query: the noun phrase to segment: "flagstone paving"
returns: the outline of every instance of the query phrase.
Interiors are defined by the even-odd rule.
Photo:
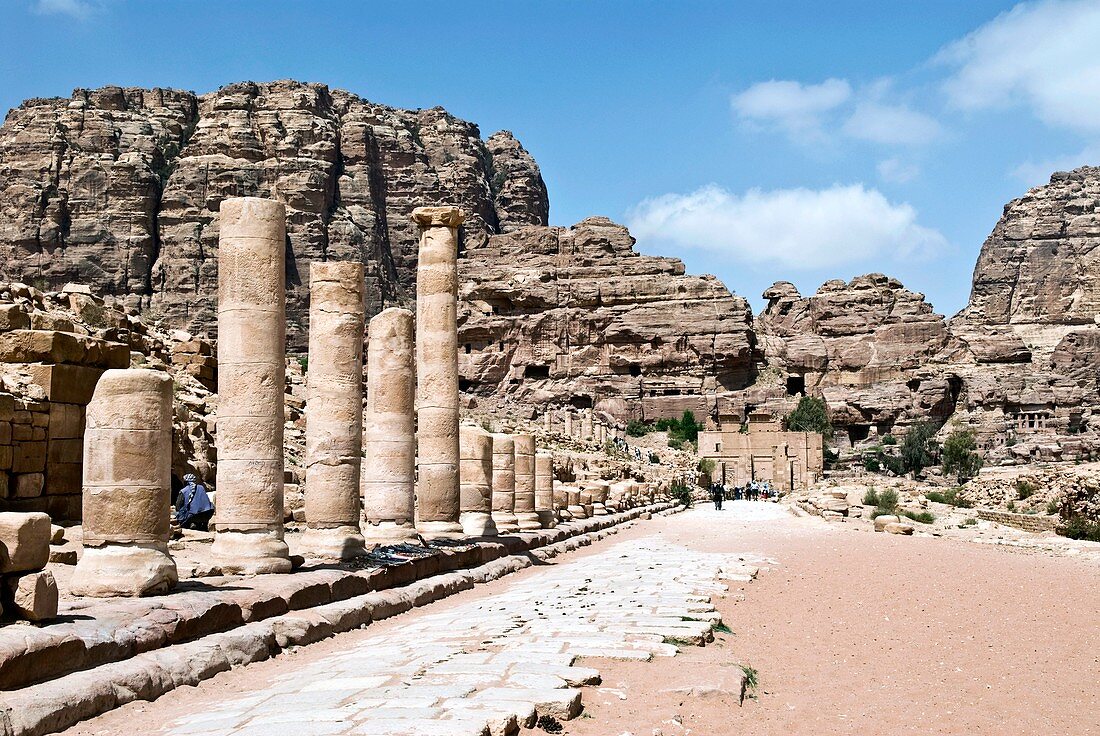
[[[726,582],[751,580],[761,566],[775,563],[751,554],[704,554],[651,537],[614,544],[591,556],[546,566],[513,583],[502,594],[432,613],[430,608],[346,651],[303,666],[273,688],[260,689],[166,724],[161,731],[171,735],[248,736],[285,732],[294,736],[358,735],[371,736],[508,734],[544,715],[565,721],[581,713],[584,686],[598,683],[597,658],[640,660],[674,656],[679,647],[704,644],[720,621],[710,597],[727,591]]]

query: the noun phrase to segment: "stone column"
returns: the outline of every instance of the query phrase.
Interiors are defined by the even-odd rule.
[[[514,509],[520,531],[528,531],[540,529],[541,525],[535,509],[535,447],[534,436],[527,434],[518,434],[514,436],[515,460],[515,505]]]
[[[552,433],[553,429],[553,419],[552,414],[549,410],[544,413],[542,418],[543,422],[543,427],[544,431],[548,433]]]
[[[477,426],[461,425],[460,430],[460,521],[465,535],[478,537],[497,536],[498,530],[492,518],[493,470],[493,436]]]
[[[563,421],[563,434],[567,437],[573,437],[573,419],[572,412],[567,410],[565,413]]]
[[[421,228],[417,274],[416,340],[417,368],[417,460],[418,466],[417,509],[417,527],[426,536],[461,536],[459,470],[459,403],[457,345],[457,274],[458,228],[464,220],[461,212],[455,207],[421,207],[413,210],[412,219]]]
[[[535,459],[535,510],[542,528],[553,528],[557,522],[553,492],[554,477],[553,479],[554,468],[553,455],[547,452],[537,452]]]
[[[576,486],[569,486],[566,488],[568,500],[568,505],[567,509],[574,519],[580,519],[587,518],[587,513],[581,502],[581,489]]]
[[[310,308],[306,419],[306,476],[305,513],[307,525],[299,550],[303,556],[332,559],[349,559],[365,553],[365,541],[360,529],[360,479],[362,447],[362,356],[364,316],[363,266],[358,262],[315,262],[310,265]]]
[[[248,197],[226,199],[221,203],[218,263],[218,341],[219,391],[216,432],[218,454],[216,512],[216,536],[211,550],[223,572],[249,574],[291,571],[289,552],[283,537],[283,494],[284,472],[283,449],[285,375],[285,207],[281,202]]]
[[[414,356],[413,313],[407,309],[388,308],[370,320],[368,331],[368,383],[364,438],[366,456],[362,476],[364,534],[369,543],[392,544],[416,539],[415,516],[415,487]]]
[[[568,508],[569,504],[568,491],[568,486],[559,481],[553,480],[553,487],[554,508],[559,521],[564,522],[572,519],[572,515]]]
[[[84,442],[83,535],[84,552],[75,569],[70,590],[77,596],[139,596],[165,593],[177,583],[177,568],[166,546],[170,538],[173,381],[166,372],[141,369],[108,370],[100,378],[88,407]]]
[[[519,531],[518,520],[514,512],[515,508],[515,453],[513,436],[505,434],[493,434],[493,473],[492,518],[499,532],[506,533]]]
[[[582,415],[581,432],[581,439],[585,441],[592,441],[594,437],[593,430],[593,419],[591,411],[587,411]]]
[[[603,516],[608,514],[605,504],[606,504],[611,484],[606,481],[596,481],[593,485],[593,516]]]

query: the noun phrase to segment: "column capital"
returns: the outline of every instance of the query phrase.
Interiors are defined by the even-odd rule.
[[[425,206],[414,208],[410,218],[423,229],[431,227],[445,227],[456,228],[464,222],[464,215],[457,207],[447,206]]]

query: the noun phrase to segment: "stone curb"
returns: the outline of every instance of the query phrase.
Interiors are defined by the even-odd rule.
[[[573,534],[562,540],[543,545],[533,544],[529,551],[505,556],[469,569],[438,574],[402,586],[367,593],[280,614],[186,642],[170,644],[117,661],[71,673],[43,683],[4,693],[0,722],[0,736],[38,736],[61,730],[135,700],[152,700],[182,685],[193,685],[231,668],[271,658],[287,648],[308,644],[382,620],[532,566],[532,559],[545,560],[590,544],[629,526],[644,513],[675,513],[684,507],[659,504],[605,517],[584,520],[574,529],[562,529]]]

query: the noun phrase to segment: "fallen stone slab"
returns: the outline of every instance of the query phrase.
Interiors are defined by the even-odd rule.
[[[45,621],[56,617],[58,610],[58,588],[53,576],[48,570],[26,573],[7,575],[3,581],[2,599],[0,604],[4,610],[26,620],[36,622]]]
[[[0,574],[6,574],[41,570],[48,563],[50,539],[52,535],[50,517],[44,513],[32,513],[0,512]]]

